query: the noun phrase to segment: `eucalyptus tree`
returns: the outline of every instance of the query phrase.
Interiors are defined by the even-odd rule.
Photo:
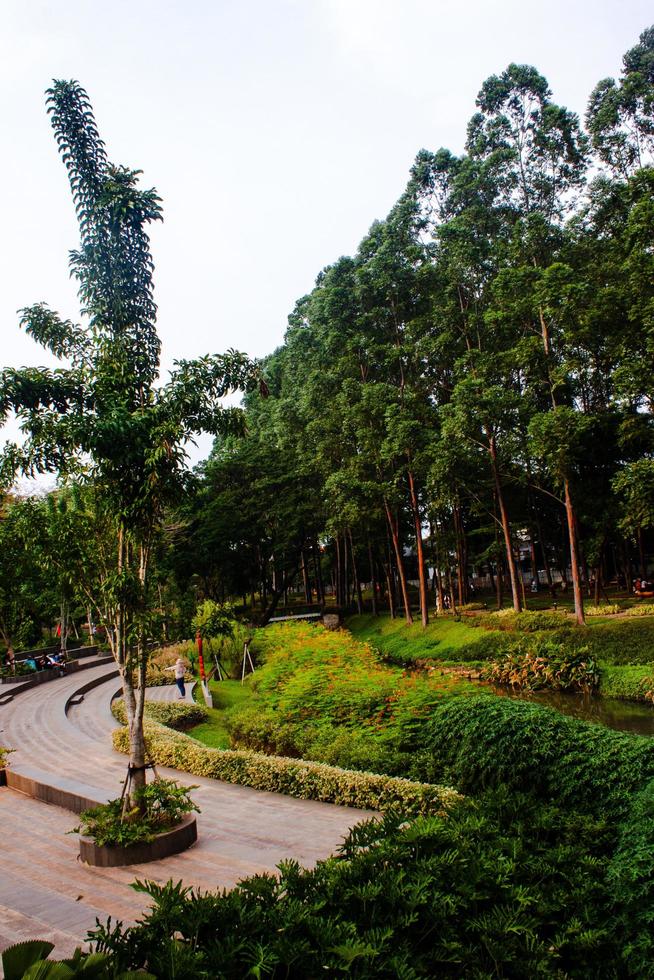
[[[618,82],[612,78],[606,78],[599,82],[590,96],[586,117],[586,123],[594,148],[600,159],[618,177],[627,178],[643,167],[654,164],[654,27],[650,27],[640,35],[639,42],[624,55],[622,76]]]
[[[517,329],[540,337],[542,348],[542,383],[549,396],[552,410],[563,404],[561,376],[565,374],[565,341],[539,299],[538,288],[543,271],[556,260],[564,222],[575,205],[576,196],[584,187],[589,145],[575,114],[553,103],[547,81],[531,66],[511,64],[501,75],[490,77],[483,85],[477,100],[478,111],[469,123],[467,145],[468,154],[484,163],[494,175],[497,191],[497,205],[503,209],[511,233],[507,267],[514,280],[512,295],[526,289],[532,296],[532,315],[515,323]],[[563,486],[568,526],[576,616],[579,623],[584,623],[583,603],[577,554],[577,530],[570,481],[564,474]],[[570,457],[565,453],[558,457],[559,464]]]
[[[230,391],[257,384],[258,370],[245,356],[234,352],[177,363],[167,384],[159,384],[160,343],[156,329],[156,308],[153,296],[153,264],[146,226],[162,218],[160,199],[154,190],[138,188],[139,172],[109,163],[87,94],[76,81],[55,81],[46,98],[57,143],[67,170],[81,235],[80,249],[71,253],[71,272],[78,283],[84,326],[64,320],[42,303],[22,310],[21,322],[28,334],[65,364],[54,371],[42,368],[4,369],[0,381],[0,406],[3,418],[14,410],[26,435],[23,445],[8,444],[1,458],[1,474],[7,483],[19,472],[30,474],[58,471],[62,476],[81,475],[95,485],[115,535],[113,572],[103,583],[109,641],[121,675],[130,735],[130,772],[135,788],[145,783],[146,750],[142,728],[150,618],[149,568],[154,539],[168,504],[176,501],[185,482],[185,444],[197,431],[219,431],[239,425],[239,411],[222,408],[220,398]]]

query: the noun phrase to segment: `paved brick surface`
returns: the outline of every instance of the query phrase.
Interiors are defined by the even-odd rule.
[[[2,872],[0,876],[0,905],[10,910],[5,917],[0,908],[0,949],[21,937],[52,937],[62,955],[83,938],[97,915],[102,919],[110,915],[132,921],[144,905],[144,899],[128,887],[136,877],[164,881],[173,878],[206,890],[231,886],[245,876],[273,869],[282,858],[291,857],[307,866],[335,851],[349,827],[371,815],[361,811],[266,793],[164,769],[160,773],[197,788],[192,795],[202,810],[198,817],[199,842],[188,851],[159,862],[122,869],[89,869],[77,860],[77,838],[65,834],[76,823],[74,814],[30,799],[8,789],[0,789],[0,817],[3,834]],[[83,702],[65,714],[64,704],[82,682],[75,674],[21,694],[9,704],[0,706],[0,744],[17,750],[11,757],[12,769],[35,768],[55,781],[60,777],[77,780],[96,789],[98,800],[118,795],[125,772],[126,758],[112,751],[110,733],[114,723],[108,704],[119,683],[115,678],[86,694]],[[107,666],[83,672],[83,683],[107,673]],[[158,699],[175,698],[175,687],[152,690]]]

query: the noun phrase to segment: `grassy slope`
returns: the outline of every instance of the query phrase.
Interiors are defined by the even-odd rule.
[[[227,709],[236,705],[240,705],[250,698],[251,692],[249,685],[243,685],[237,680],[227,680],[222,682],[211,681],[210,686],[214,707],[209,710],[209,717],[207,721],[191,729],[188,734],[210,747],[225,749],[230,747],[230,738],[224,722],[224,714]],[[200,703],[204,703],[199,683],[195,690],[195,699]]]
[[[481,634],[479,629],[450,618],[434,619],[424,631],[419,622],[410,627],[399,617],[393,621],[388,614],[377,617],[367,615],[350,617],[345,624],[355,638],[369,643],[384,655],[389,655],[403,660],[435,658],[446,660],[456,660],[456,651],[462,646],[479,640]]]

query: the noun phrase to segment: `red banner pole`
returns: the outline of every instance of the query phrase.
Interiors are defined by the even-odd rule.
[[[203,684],[206,684],[206,679],[203,656],[203,644],[202,637],[200,631],[197,631],[196,637],[198,648],[199,667],[200,677]]]

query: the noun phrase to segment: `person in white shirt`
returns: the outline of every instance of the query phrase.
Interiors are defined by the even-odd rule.
[[[166,671],[174,671],[175,679],[179,692],[178,699],[185,699],[186,694],[184,681],[186,666],[185,662],[182,658],[178,658],[173,666],[165,668]]]

